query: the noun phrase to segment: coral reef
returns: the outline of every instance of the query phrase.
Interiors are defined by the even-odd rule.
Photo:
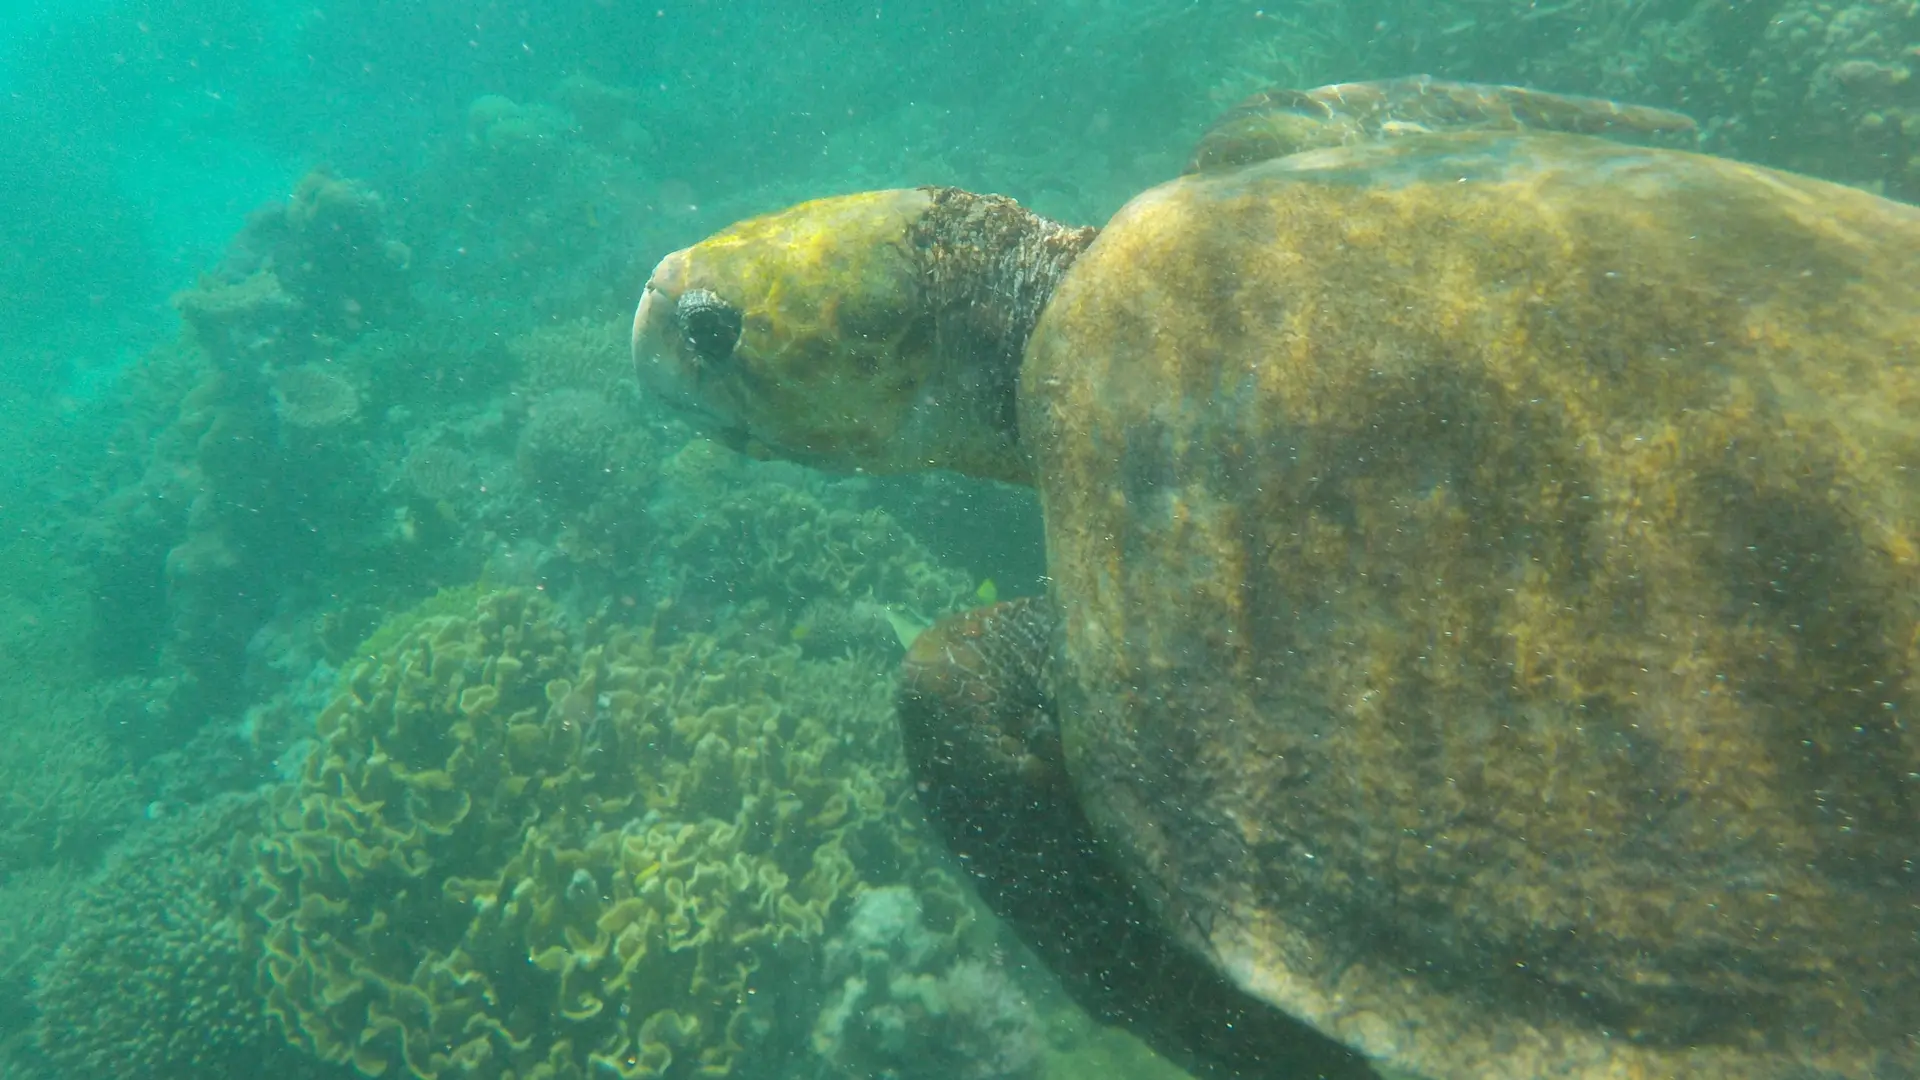
[[[673,583],[668,592],[680,608],[677,618],[730,609],[797,641],[812,654],[834,655],[842,644],[884,643],[887,658],[899,655],[901,632],[926,626],[945,613],[974,603],[972,582],[940,564],[886,513],[849,499],[849,482],[828,481],[786,464],[752,462],[709,441],[696,438],[662,464],[662,495],[653,509],[661,539],[657,547],[658,573]]]
[[[140,818],[143,788],[126,748],[118,745],[97,723],[102,700],[111,696],[108,689],[47,687],[24,681],[0,689],[0,714],[8,717],[8,727],[0,730],[7,752],[0,756],[0,883],[25,870],[71,861],[83,864],[97,855]]]
[[[169,621],[163,568],[168,549],[181,538],[195,480],[188,466],[193,446],[177,425],[182,403],[195,386],[209,376],[207,355],[189,340],[176,340],[150,350],[120,378],[115,396],[95,422],[104,435],[95,435],[100,455],[84,488],[87,506],[83,516],[68,525],[69,557],[84,568],[89,585],[84,606],[95,624],[114,627],[112,634],[92,634],[86,645],[67,654],[84,659],[89,673],[112,677],[153,668]]]
[[[228,848],[257,829],[262,807],[258,796],[229,796],[209,802],[190,814],[152,826],[108,861],[84,890],[67,919],[74,928],[40,976],[35,995],[42,1051],[68,1080],[168,1080],[179,1076],[321,1075],[291,1054],[271,1028],[254,993],[251,957],[257,950],[236,907],[242,885]]]
[[[367,438],[367,422],[388,415],[370,395],[369,363],[389,357],[357,349],[357,338],[373,327],[394,323],[410,311],[408,250],[386,231],[383,200],[363,185],[318,171],[303,179],[291,197],[255,211],[216,271],[176,297],[188,344],[172,375],[172,416],[150,431],[141,474],[127,477],[95,507],[85,533],[87,560],[98,580],[96,617],[126,627],[112,674],[153,674],[130,733],[156,752],[177,746],[211,717],[232,717],[241,710],[249,672],[273,670],[249,654],[258,633],[327,558],[352,552],[360,563],[404,565],[404,559],[369,557],[397,540],[376,479],[383,443]]]
[[[897,757],[853,753],[888,732],[887,682],[871,665],[804,663],[794,649],[746,655],[700,634],[667,645],[652,633],[590,623],[578,632],[538,593],[504,590],[394,627],[386,649],[348,669],[299,782],[280,791],[253,872],[266,949],[259,972],[267,1010],[299,1046],[370,1075],[403,1069],[418,1077],[719,1076],[746,1054],[765,1067],[803,1052],[818,995],[818,945],[865,884],[911,882],[930,872],[920,835],[898,807],[904,785]]]
[[[32,996],[34,975],[47,962],[72,925],[72,911],[84,881],[70,866],[53,866],[11,875],[0,886],[0,1045],[10,1039],[29,1037],[36,1014]],[[7,1075],[7,1053],[0,1049],[0,1075]]]
[[[272,387],[276,413],[282,425],[313,429],[333,427],[353,420],[360,413],[360,395],[349,379],[321,364],[301,364],[276,372]]]
[[[575,584],[588,590],[620,587],[628,590],[644,564],[643,552],[654,537],[649,505],[657,482],[658,449],[654,434],[626,401],[618,404],[593,391],[562,388],[532,401],[514,448],[518,477],[555,548],[583,578]]]
[[[634,393],[629,337],[630,317],[626,314],[610,320],[584,318],[543,325],[511,338],[505,346],[519,367],[518,388],[530,398],[565,389],[592,391],[612,401],[622,401]]]
[[[468,107],[469,132],[472,142],[494,168],[505,171],[511,179],[525,183],[539,178],[539,174],[557,167],[562,155],[564,141],[575,127],[572,117],[562,110],[540,103],[519,104],[502,95],[490,94],[475,99]]]
[[[999,70],[1009,41],[1059,61],[1043,96],[1019,77],[901,100],[890,76],[862,75],[866,87],[658,85],[627,34],[618,58],[553,47],[547,14],[524,30],[536,49],[452,125],[396,170],[343,153],[385,190],[320,170],[250,218],[221,265],[175,298],[187,332],[139,361],[105,391],[114,408],[74,413],[72,444],[55,454],[23,441],[14,470],[66,469],[31,526],[85,565],[87,582],[9,546],[10,581],[53,585],[0,590],[12,679],[0,709],[19,718],[0,766],[0,878],[30,886],[50,867],[86,868],[123,833],[217,790],[320,767],[338,733],[305,758],[316,694],[330,699],[331,665],[385,671],[444,623],[475,624],[485,589],[457,587],[374,630],[398,603],[476,578],[538,586],[570,611],[657,612],[658,635],[565,629],[557,673],[519,687],[547,724],[546,682],[593,683],[601,731],[621,727],[597,705],[614,654],[716,674],[750,652],[770,658],[715,709],[821,709],[797,682],[839,680],[859,724],[881,725],[860,687],[923,625],[973,600],[976,582],[940,565],[990,568],[1004,594],[1037,587],[1041,561],[1005,538],[1038,532],[1032,499],[938,480],[831,480],[694,441],[632,386],[624,313],[651,257],[727,220],[825,190],[937,182],[1010,192],[1069,221],[1099,221],[1141,187],[1170,175],[1210,114],[1252,89],[1403,72],[1497,79],[1681,108],[1704,122],[1707,148],[1840,178],[1910,199],[1920,192],[1920,7],[1909,0],[1777,0],[1764,4],[1579,0],[1519,8],[1490,0],[1362,8],[1322,0],[1253,10],[1066,0],[981,21],[965,38],[981,71]],[[699,811],[637,804],[625,815],[565,815],[529,795],[544,817],[497,848],[427,833],[392,857],[456,867],[470,894],[431,943],[418,922],[367,946],[394,989],[377,1007],[408,1018],[415,970],[394,957],[507,956],[536,936],[531,899],[507,922],[514,887],[587,907],[583,868],[609,911],[652,862],[695,861],[681,888],[726,928],[785,926],[732,891],[770,857],[796,896],[813,865],[735,825],[739,806]],[[739,1046],[812,1045],[820,1070],[896,1072],[941,1059],[938,1031],[987,1047],[999,973],[972,953],[869,934],[899,892],[849,883],[822,918],[737,951],[769,972],[803,969],[788,953],[819,950],[820,1002],[837,1019],[754,1036],[763,1012],[737,1022]],[[558,970],[487,974],[492,986],[597,994],[607,1015],[640,999],[594,982],[610,963],[567,940]],[[326,883],[288,871],[272,881],[303,898],[307,926],[276,908],[281,945],[310,947]],[[404,1071],[394,1029],[371,1036],[328,1006],[313,1029]],[[697,1018],[670,1070],[715,1049],[719,1006],[676,1006],[654,1036]],[[611,1045],[612,1018],[557,1021],[573,1066]],[[442,919],[447,885],[400,876],[412,892],[386,915]],[[690,734],[629,771],[652,778],[706,760]],[[485,1013],[521,1038],[529,996],[492,1007],[449,1005],[433,1024]],[[37,945],[0,965],[0,1000],[44,957]],[[91,661],[101,684],[77,688],[48,673],[75,655]],[[640,966],[722,954],[705,945],[675,951],[658,938]],[[804,16],[783,39],[828,46],[839,34]],[[586,919],[548,913],[549,944],[588,933]],[[400,803],[365,812],[334,801],[329,810],[399,827]],[[728,746],[784,755],[715,721]],[[505,795],[469,793],[504,815]],[[494,1066],[522,1053],[495,1040]]]
[[[634,89],[612,85],[586,75],[576,73],[565,77],[554,87],[553,96],[574,117],[581,130],[596,141],[617,145],[624,144],[639,152],[652,149],[652,137],[638,121],[641,95]]]
[[[476,472],[472,457],[456,447],[431,441],[411,447],[400,466],[407,484],[416,495],[436,504],[463,496],[474,485]]]
[[[0,542],[0,733],[0,865],[0,886],[18,873],[71,860],[85,861],[105,847],[137,816],[139,786],[126,750],[93,720],[111,690],[92,681],[86,664],[78,663],[104,634],[94,623],[88,602],[91,583],[62,546],[63,538],[16,534]]]
[[[272,201],[254,211],[234,239],[220,267],[174,299],[199,344],[223,367],[239,370],[249,358],[280,368],[323,357],[333,346],[372,328],[393,323],[412,310],[408,279],[410,249],[389,234],[383,198],[363,184],[318,169],[304,177],[288,199]]]
[[[625,319],[586,318],[545,324],[511,338],[505,347],[517,367],[511,400],[521,426],[513,449],[517,476],[543,520],[537,527],[554,538],[555,551],[587,578],[577,584],[587,590],[634,592],[653,534],[648,513],[663,442],[685,438],[682,430],[638,397],[632,376]]]
[[[1920,77],[1920,4],[1909,0],[1868,0],[1844,5],[1818,0],[1788,0],[1769,19],[1749,61],[1751,69],[1766,73],[1749,86],[1752,134],[1780,147],[1787,166],[1871,186],[1904,198],[1920,198]]]
[[[412,256],[407,246],[388,234],[384,201],[379,194],[356,180],[337,178],[322,168],[303,177],[285,204],[269,204],[253,214],[227,259],[230,272],[254,267],[254,275],[269,274],[299,306],[308,327],[320,334],[344,338],[376,326],[392,323],[412,308],[407,278]]]
[[[557,505],[572,509],[583,508],[616,484],[616,474],[647,471],[647,455],[622,444],[625,425],[619,411],[599,395],[580,390],[558,390],[535,401],[519,436],[516,453],[520,474],[537,498],[553,500]]]
[[[843,933],[829,942],[825,950],[826,974],[840,983],[817,1018],[812,1037],[816,1053],[845,1077],[883,1076],[900,1080],[1030,1080],[1042,1074],[1047,1043],[1036,1011],[999,957],[960,956],[953,933],[928,930],[919,894],[905,886],[889,886],[864,892],[856,903]]]
[[[464,133],[436,147],[437,166],[420,178],[406,216],[420,223],[424,259],[438,267],[439,300],[510,338],[528,330],[528,317],[567,319],[629,307],[641,251],[662,243],[665,221],[650,204],[653,139],[641,122],[637,91],[574,74],[557,81],[545,98],[483,94],[469,104]]]
[[[1219,107],[1268,85],[1300,87],[1364,77],[1412,72],[1523,85],[1680,109],[1702,122],[1707,149],[1858,185],[1910,200],[1920,194],[1920,84],[1920,5],[1910,0],[1776,0],[1764,3],[1695,3],[1690,0],[1577,0],[1517,7],[1506,0],[1449,0],[1396,11],[1315,1],[1267,9],[1219,42],[1212,97]],[[1223,18],[1211,21],[1213,34],[1231,29],[1231,19]]]

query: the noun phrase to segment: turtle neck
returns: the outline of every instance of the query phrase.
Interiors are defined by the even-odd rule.
[[[935,348],[949,374],[947,407],[965,410],[977,421],[1018,443],[1017,396],[1024,349],[1055,288],[1096,235],[1096,228],[1068,226],[1029,211],[1011,199],[945,187],[925,187],[933,205],[916,221],[908,241],[921,264],[927,306],[933,317]]]

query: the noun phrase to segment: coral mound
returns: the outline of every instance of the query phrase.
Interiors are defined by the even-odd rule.
[[[663,645],[650,630],[572,629],[537,592],[483,593],[468,607],[423,618],[345,674],[301,779],[276,796],[273,830],[258,844],[255,871],[266,949],[259,973],[268,1011],[297,1045],[370,1076],[522,1078],[726,1076],[744,1053],[764,1065],[804,1051],[819,995],[819,946],[837,912],[865,887],[858,867],[895,880],[921,873],[918,839],[896,805],[902,777],[850,751],[884,737],[887,684],[867,667],[803,663],[796,649],[749,657],[700,635]]]
[[[536,495],[569,507],[583,507],[614,487],[614,475],[634,468],[622,453],[622,418],[618,410],[598,395],[578,390],[560,390],[540,398],[518,440],[517,459],[521,475]]]
[[[890,886],[863,892],[850,914],[845,932],[826,944],[826,972],[841,981],[817,1021],[812,1038],[816,1052],[842,1076],[888,1077],[894,1080],[1033,1080],[1042,1074],[1046,1044],[1036,1012],[1000,957],[958,956],[954,936],[928,929],[921,899],[910,887]]]
[[[273,385],[277,411],[282,423],[300,428],[325,428],[354,420],[360,410],[359,394],[349,380],[319,364],[302,364],[278,372]]]

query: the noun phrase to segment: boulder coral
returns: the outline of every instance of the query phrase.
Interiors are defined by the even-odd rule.
[[[889,734],[886,680],[869,666],[802,662],[796,649],[747,656],[701,634],[663,643],[653,632],[589,624],[576,632],[540,593],[512,590],[481,594],[467,608],[415,620],[384,649],[345,672],[300,780],[279,792],[252,868],[264,946],[258,974],[266,1009],[296,1045],[369,1076],[512,1078],[725,1076],[743,1056],[768,1069],[804,1051],[821,995],[820,945],[845,908],[868,886],[940,876],[912,819],[899,811],[905,784],[895,756],[870,751]]]
[[[322,364],[301,364],[277,372],[272,387],[276,412],[282,425],[309,430],[327,428],[351,422],[360,414],[360,396],[351,381]]]
[[[515,444],[517,476],[546,523],[558,531],[553,546],[592,578],[578,584],[589,591],[612,591],[613,581],[630,575],[643,561],[641,554],[651,535],[649,505],[655,485],[660,454],[653,434],[630,407],[585,389],[558,389],[532,400]]]

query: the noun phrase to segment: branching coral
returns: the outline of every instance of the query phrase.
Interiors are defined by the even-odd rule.
[[[162,824],[116,855],[83,893],[70,918],[73,931],[39,979],[40,1040],[45,1052],[65,1077],[134,1080],[176,1077],[262,1075],[270,1066],[286,1076],[285,1045],[270,1029],[252,990],[252,943],[234,905],[241,887],[228,859],[229,842],[256,829],[261,807],[259,798],[235,796],[207,804],[189,816]]]
[[[0,731],[7,752],[0,756],[0,882],[17,872],[66,860],[91,858],[136,820],[142,796],[124,747],[115,743],[96,721],[108,693],[24,684],[0,689],[0,713],[14,722]]]
[[[46,963],[71,926],[71,911],[81,892],[82,877],[70,867],[57,865],[9,875],[0,884],[0,1075],[10,1075],[6,1043],[30,1032],[35,1013],[32,992],[34,975]]]
[[[922,872],[919,837],[898,815],[899,767],[850,752],[886,731],[886,684],[867,667],[802,663],[796,650],[750,657],[703,636],[663,645],[649,631],[573,630],[538,593],[486,593],[465,610],[415,620],[386,650],[351,669],[320,721],[321,740],[300,781],[280,794],[254,870],[267,949],[259,971],[268,1009],[292,1039],[326,1061],[351,1063],[367,1075],[495,1077],[724,1076],[743,1053],[767,1063],[802,1049],[814,1002],[816,942],[868,875],[908,879]]]

